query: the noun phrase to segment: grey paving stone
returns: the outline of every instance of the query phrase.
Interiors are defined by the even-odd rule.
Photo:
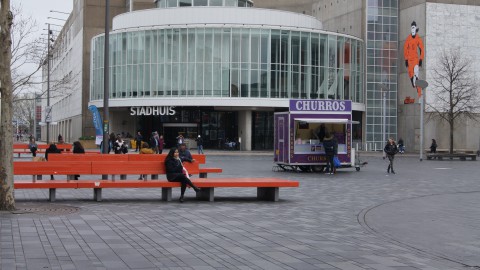
[[[45,264],[51,269],[305,269],[406,269],[465,269],[461,263],[473,265],[480,261],[479,243],[480,235],[479,208],[480,188],[474,176],[480,174],[480,169],[468,162],[419,162],[416,157],[398,156],[396,175],[385,176],[386,163],[378,156],[368,157],[369,165],[357,173],[352,169],[342,169],[334,176],[311,173],[272,172],[272,156],[239,155],[235,156],[207,156],[207,166],[222,167],[225,173],[219,175],[212,174],[208,177],[276,177],[301,181],[297,189],[281,189],[279,202],[256,202],[256,189],[216,189],[216,201],[212,203],[195,201],[192,190],[187,190],[187,203],[167,202],[159,201],[160,190],[132,189],[105,189],[103,202],[93,202],[91,190],[60,190],[54,206],[79,207],[79,212],[62,215],[0,215],[0,268],[12,267],[19,269],[30,269]],[[47,190],[16,190],[17,204],[34,202],[40,205],[50,205],[46,202]],[[438,235],[446,245],[442,249],[438,244]],[[178,195],[178,190],[174,190],[174,198]]]

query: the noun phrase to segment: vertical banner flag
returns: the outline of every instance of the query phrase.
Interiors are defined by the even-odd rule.
[[[98,145],[100,145],[103,140],[103,139],[102,119],[97,108],[95,105],[91,105],[87,108],[92,112],[93,116],[93,121],[96,132],[96,142],[94,142]]]

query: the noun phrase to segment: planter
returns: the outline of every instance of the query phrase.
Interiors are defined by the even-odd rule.
[[[95,149],[99,147],[95,144],[95,140],[79,140],[79,141],[85,149]]]

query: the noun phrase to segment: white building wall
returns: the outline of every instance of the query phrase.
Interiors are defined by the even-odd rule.
[[[425,43],[426,51],[425,59],[428,61],[426,77],[427,81],[433,81],[433,70],[439,67],[438,60],[444,50],[448,52],[450,50],[460,50],[464,57],[472,61],[471,71],[475,78],[480,82],[480,31],[478,31],[480,24],[480,6],[458,5],[446,4],[426,3],[426,19],[427,23],[426,28],[427,35]],[[434,104],[433,95],[427,95],[427,103]],[[436,90],[430,88],[429,91]]]
[[[475,81],[480,82],[480,31],[477,30],[480,25],[480,6],[426,3],[426,19],[425,58],[427,63],[426,78],[432,87],[427,88],[427,104],[435,104],[434,95],[431,93],[437,90],[433,86],[433,75],[434,69],[440,67],[438,61],[444,51],[455,50],[460,50],[464,58],[473,61],[470,70]],[[454,136],[454,148],[475,150],[480,149],[479,141],[480,139],[480,124],[473,120],[460,118],[455,125]],[[425,136],[426,147],[429,147],[431,138],[435,138],[440,148],[447,149],[449,146],[449,127],[447,123],[434,120],[426,123]]]

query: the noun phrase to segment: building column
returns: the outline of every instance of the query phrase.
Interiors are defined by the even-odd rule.
[[[248,110],[249,111],[239,111],[238,114],[238,135],[240,142],[241,140],[240,146],[240,150],[249,151],[253,150],[252,149],[252,111]]]

